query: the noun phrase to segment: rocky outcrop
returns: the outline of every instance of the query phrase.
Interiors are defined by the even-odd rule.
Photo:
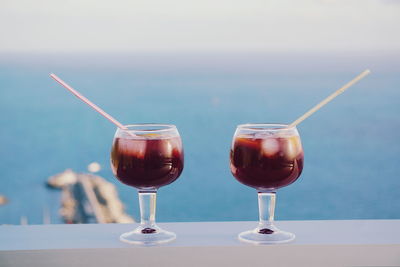
[[[102,177],[91,174],[79,174],[68,169],[62,173],[50,177],[47,183],[51,188],[62,188],[60,213],[63,219],[67,223],[129,223],[134,222],[134,219],[125,213],[123,204],[120,200],[116,188],[112,183],[108,182]]]

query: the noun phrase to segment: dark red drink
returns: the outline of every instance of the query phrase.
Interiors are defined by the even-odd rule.
[[[273,136],[257,137],[254,135],[240,135],[235,137],[230,154],[231,165],[231,171],[237,180],[245,185],[250,186],[259,190],[268,190],[272,191],[290,184],[294,182],[301,174],[303,167],[303,152],[299,136]]]
[[[123,183],[141,189],[156,189],[160,187],[171,183],[177,179],[181,173],[183,169],[184,160],[182,146],[179,136],[158,138],[157,135],[149,134],[132,138],[115,138],[112,146],[111,157],[111,164],[114,175]]]

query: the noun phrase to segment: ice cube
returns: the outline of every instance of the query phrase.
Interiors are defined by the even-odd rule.
[[[120,149],[123,154],[128,155],[135,156],[139,158],[143,158],[144,156],[146,151],[147,141],[143,139],[144,140],[138,139],[120,139],[120,141],[119,145]]]
[[[150,140],[147,142],[146,153],[149,154],[153,155],[156,154],[161,155],[164,157],[171,157],[173,148],[171,143],[170,140],[171,139],[153,139],[155,140]]]
[[[162,139],[164,140],[160,140],[159,147],[159,153],[163,155],[165,157],[172,157],[173,146],[170,139]]]
[[[269,132],[257,132],[254,134],[254,138],[259,139],[267,138],[273,136],[273,133]]]
[[[262,151],[264,155],[268,156],[272,156],[278,153],[280,149],[278,140],[274,138],[265,138],[262,142]]]
[[[293,160],[298,156],[302,149],[300,140],[298,136],[292,136],[290,137],[289,137],[282,139],[282,152],[287,159],[292,160]]]
[[[176,137],[171,137],[173,138],[169,139],[171,145],[173,149],[177,149],[181,150],[182,148],[182,143],[180,138]]]

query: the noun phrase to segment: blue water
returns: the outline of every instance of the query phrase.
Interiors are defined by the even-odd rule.
[[[257,219],[257,200],[255,191],[237,182],[230,173],[228,154],[231,141],[236,125],[249,122],[290,122],[367,67],[371,68],[373,73],[298,126],[305,153],[305,167],[301,178],[293,184],[278,191],[276,218],[282,220],[325,219],[400,219],[400,165],[398,161],[400,153],[400,56],[380,54],[351,56],[347,55],[304,55],[300,54],[260,55],[254,54],[244,55],[81,55],[0,55],[0,194],[6,195],[10,201],[6,206],[0,206],[0,224],[18,224],[21,216],[26,216],[30,224],[41,224],[44,209],[50,211],[52,223],[61,223],[58,213],[60,193],[47,189],[44,184],[48,177],[69,168],[83,173],[90,162],[97,161],[104,168],[98,173],[117,186],[121,198],[132,215],[138,217],[138,204],[135,190],[119,183],[113,177],[109,165],[109,153],[115,127],[74,97],[48,77],[48,73],[54,72],[124,123],[160,122],[176,124],[181,134],[185,150],[185,168],[180,178],[172,184],[160,189],[158,196],[157,217],[158,221],[216,221]]]

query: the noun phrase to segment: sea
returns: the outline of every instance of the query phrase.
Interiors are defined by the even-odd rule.
[[[277,191],[276,220],[396,219],[400,219],[400,66],[400,54],[382,51],[364,52],[299,52],[255,53],[179,53],[26,53],[0,54],[0,195],[7,196],[8,204],[0,206],[0,224],[42,224],[48,215],[51,223],[63,223],[59,215],[61,191],[47,188],[45,184],[48,178],[67,169],[84,173],[91,162],[98,162],[102,168],[97,174],[115,185],[128,213],[137,219],[139,215],[137,192],[114,178],[110,168],[110,152],[115,126],[84,104],[49,77],[50,72],[56,74],[124,124],[143,123],[169,123],[177,126],[183,141],[185,153],[185,168],[179,179],[157,191],[157,222],[257,220],[258,212],[256,191],[239,183],[232,175],[229,168],[229,151],[235,129],[238,124],[263,122],[290,123],[320,101],[368,67],[372,73],[342,94],[298,126],[305,154],[305,163],[302,175],[296,182]]]

